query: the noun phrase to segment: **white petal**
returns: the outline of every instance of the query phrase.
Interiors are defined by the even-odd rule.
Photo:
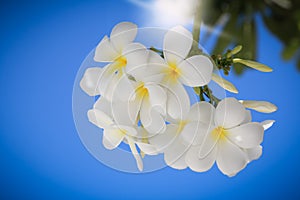
[[[154,81],[156,82],[161,81],[163,77],[162,70],[167,67],[164,60],[157,54],[151,51],[149,51],[143,47],[136,44],[137,43],[133,43],[127,46],[131,49],[125,51],[130,51],[132,52],[125,55],[125,56],[127,60],[126,71],[129,74],[133,76],[136,80],[144,82]],[[158,77],[159,74],[161,78],[157,81],[157,78],[153,80],[154,79],[150,77]]]
[[[166,125],[164,119],[159,112],[158,112],[152,108],[148,100],[146,99],[144,99],[141,106],[140,115],[141,122],[143,126],[148,132],[153,133],[161,133],[165,131],[166,127]]]
[[[105,36],[100,42],[97,46],[95,51],[94,60],[97,62],[113,62],[119,55],[118,53],[111,42],[107,36]]]
[[[115,121],[116,125],[130,125],[128,126],[135,124],[136,120],[136,114],[135,112],[131,112],[131,102],[127,102],[117,101],[112,103],[112,115]],[[135,115],[132,115],[133,114]]]
[[[94,109],[92,109],[88,111],[88,118],[90,122],[97,126],[101,128],[105,128],[108,127],[113,124],[113,121],[110,116],[107,115],[107,114],[100,110]]]
[[[248,158],[248,162],[250,162],[254,160],[257,160],[262,154],[262,146],[258,145],[260,146],[253,147],[255,148],[248,149],[244,149],[244,151],[245,151]]]
[[[136,142],[137,145],[140,149],[142,151],[146,154],[149,155],[157,155],[158,153],[158,152],[155,146],[150,144],[140,142]]]
[[[167,125],[165,133],[157,134],[149,138],[149,143],[153,145],[157,148],[158,152],[164,152],[166,148],[168,148],[174,141],[177,137],[178,131],[178,126],[176,125],[171,124]]]
[[[264,64],[249,60],[245,60],[237,58],[234,58],[233,61],[233,63],[240,63],[252,68],[262,72],[272,72],[273,70],[273,69],[265,65]]]
[[[112,103],[105,98],[104,98],[101,96],[96,102],[93,107],[98,110],[102,111],[103,112],[111,118],[113,118],[112,111]]]
[[[192,122],[186,124],[180,134],[180,135],[183,139],[186,145],[189,146],[192,144],[195,145],[201,145],[203,142],[204,138],[208,133],[208,131],[210,131],[209,125],[201,122]]]
[[[115,86],[116,87],[119,80],[119,76],[117,74],[111,73],[111,71],[112,65],[108,65],[103,68],[103,72],[100,77],[99,80],[99,84],[98,82],[99,87],[100,95],[106,98],[111,101],[112,100],[112,96],[115,90]]]
[[[164,37],[163,52],[164,50],[164,57],[170,65],[171,64],[178,64],[184,59],[185,59],[189,52],[191,48],[193,40],[192,38],[192,34],[182,26],[176,26],[168,31]]]
[[[113,99],[118,99],[122,101],[131,101],[135,99],[135,89],[133,85],[133,81],[129,80],[129,78],[124,74],[123,76],[119,78],[118,82],[116,84],[114,91],[112,91],[113,97]]]
[[[147,84],[146,83],[145,88],[147,88],[149,95],[149,99],[151,107],[155,109],[160,113],[163,115],[167,114],[166,113],[166,105],[167,95],[164,89],[158,85],[152,84]]]
[[[185,160],[186,158],[186,162],[190,169],[197,172],[203,172],[207,171],[212,167],[215,162],[217,155],[217,148],[214,148],[205,158],[201,159],[198,157],[199,153],[199,146],[193,146],[188,150]]]
[[[94,68],[90,68],[86,69],[86,70],[81,81],[80,80],[80,85],[83,91],[87,93],[87,94],[91,96],[95,96],[100,94],[98,87],[98,85],[99,79],[102,73],[103,72],[101,68],[96,67]]]
[[[176,83],[168,86],[167,95],[167,112],[169,116],[175,119],[185,119],[190,108],[190,100],[188,95],[185,89],[180,83]]]
[[[123,140],[125,135],[119,130],[114,128],[106,128],[108,129],[104,129],[103,134],[103,143],[104,147],[110,150],[115,149]]]
[[[130,147],[131,151],[133,155],[136,160],[137,165],[139,170],[142,171],[143,171],[143,162],[141,157],[137,150],[135,145],[132,139],[131,139],[127,137],[127,140]]]
[[[251,112],[248,110],[246,110],[246,114],[244,119],[242,123],[241,121],[241,124],[245,124],[251,122],[252,120]]]
[[[136,43],[132,43],[128,45],[127,45],[125,49],[124,50],[123,55],[126,59],[127,62],[126,67],[125,69],[128,74],[132,75],[135,79],[139,80],[144,77],[146,72],[147,74],[146,68],[147,70],[147,64],[149,52],[142,44]]]
[[[211,61],[208,57],[201,55],[195,55],[181,62],[178,67],[181,73],[181,75],[179,78],[182,83],[188,86],[193,87],[201,86],[205,85],[209,83],[211,79],[213,69],[213,65]]]
[[[134,24],[129,22],[121,22],[114,27],[110,35],[111,42],[112,42],[116,50],[120,53],[122,52],[123,48],[134,40],[136,36],[137,32],[137,25]]]
[[[247,108],[255,110],[259,112],[266,113],[271,113],[276,111],[277,109],[277,107],[273,104],[269,102],[265,101],[260,101],[244,100],[239,101]]]
[[[213,125],[214,121],[213,122],[215,109],[210,103],[206,102],[197,102],[191,106],[187,119],[190,121],[199,121],[205,123],[209,125]]]
[[[244,168],[245,168],[248,162],[248,159],[244,151],[226,139],[224,139],[224,141],[218,143],[218,147],[217,164],[218,167],[222,173],[230,177],[235,175]]]
[[[238,125],[245,119],[246,111],[243,105],[240,103],[234,98],[226,98],[219,102],[219,103],[216,109],[215,118],[215,123],[219,126],[221,126],[227,129],[230,128],[234,127]]]
[[[213,127],[212,127],[205,133],[207,133],[204,137],[203,141],[200,147],[199,156],[200,159],[203,159],[211,153],[216,146],[220,137],[220,135],[217,135],[217,137],[213,134],[212,133]]]
[[[166,75],[162,73],[160,74],[149,75],[148,73],[144,73],[145,76],[139,80],[143,80],[141,81],[145,83],[160,84],[162,82],[165,76]],[[148,69],[149,68],[145,69],[148,70]]]
[[[212,80],[218,84],[220,86],[226,90],[233,93],[238,93],[238,91],[234,85],[230,82],[223,78],[213,73],[212,76]]]
[[[162,67],[165,66],[165,68],[167,64],[166,62],[160,55],[155,52],[151,51],[149,51],[148,59],[148,63],[149,69],[154,71],[154,69],[156,73],[161,73]],[[153,74],[155,74],[154,72]]]
[[[233,142],[237,145],[243,148],[252,148],[259,145],[263,140],[264,130],[261,124],[253,122],[254,123],[249,123],[238,126],[228,130],[226,136]]]
[[[266,130],[270,128],[271,126],[272,128],[272,126],[275,122],[275,120],[266,120],[260,123],[263,127],[265,131]]]
[[[173,168],[178,169],[184,169],[188,166],[187,165],[185,161],[185,158],[187,150],[187,146],[182,143],[180,138],[178,138],[174,140],[174,142],[166,149],[165,150],[164,155],[164,159],[167,165]]]

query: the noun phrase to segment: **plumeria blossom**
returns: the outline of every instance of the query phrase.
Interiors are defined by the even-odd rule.
[[[233,98],[224,98],[218,105],[216,109],[209,104],[207,106],[211,106],[211,109],[206,109],[207,115],[212,115],[213,119],[212,124],[208,125],[208,131],[204,132],[203,141],[201,145],[193,146],[187,154],[186,159],[187,164],[192,170],[201,172],[210,169],[216,160],[217,165],[221,172],[229,176],[233,176],[243,169],[251,161],[258,158],[261,154],[261,149],[260,145],[263,140],[264,132],[264,128],[260,123],[252,122],[250,112],[245,110],[244,106],[235,99]]]
[[[94,59],[96,62],[100,62],[109,63],[103,68],[92,68],[86,71],[83,78],[81,82],[81,86],[89,95],[94,96],[101,94],[101,95],[110,100],[116,84],[120,81],[121,78],[124,74],[124,69],[127,64],[126,56],[127,52],[123,50],[125,49],[127,45],[131,44],[135,38],[137,33],[137,27],[135,24],[128,22],[123,22],[118,24],[113,28],[111,32],[110,37],[106,36],[101,40],[96,49]],[[121,83],[130,86],[129,79],[123,78]]]
[[[150,70],[157,71],[155,72],[164,76],[162,83],[167,89],[167,112],[169,116],[175,119],[182,117],[183,113],[188,111],[190,106],[190,101],[186,91],[183,85],[193,87],[206,85],[211,79],[213,67],[211,60],[207,57],[203,55],[197,55],[190,57],[187,57],[191,49],[193,41],[192,34],[187,30],[181,26],[178,26],[171,29],[166,33],[164,37],[163,48],[163,55],[164,59],[157,57],[155,58],[155,62],[151,63],[158,67],[154,67]]]
[[[191,107],[188,113],[185,114],[182,119],[172,120],[167,126],[165,133],[153,136],[149,140],[152,145],[156,146],[157,150],[164,153],[164,159],[168,166],[178,169],[183,169],[187,167],[187,164],[185,160],[186,153],[188,149],[192,145],[200,145],[202,142],[202,133],[207,131],[207,127],[206,124],[209,124],[212,119],[205,111],[205,109],[209,109],[211,107],[203,107],[203,102],[198,102]],[[204,109],[203,112],[199,109]]]
[[[144,142],[138,140],[143,137],[139,134],[141,134],[141,130],[139,130],[137,126],[131,121],[132,118],[127,115],[125,104],[119,107],[119,112],[113,113],[111,109],[112,105],[111,106],[112,102],[108,102],[105,98],[99,98],[95,104],[93,109],[88,111],[88,117],[90,122],[91,122],[103,130],[103,146],[109,150],[117,148],[122,141],[126,142],[129,146],[136,160],[138,168],[141,172],[143,169],[143,163],[140,155],[137,150],[136,145],[145,153],[149,155],[155,155],[156,153],[155,147],[147,143],[142,143]],[[118,104],[120,105],[120,101]]]
[[[168,113],[173,119],[180,118],[189,107],[189,99],[185,90],[182,84],[192,87],[202,86],[207,84],[211,79],[212,72],[213,68],[213,64],[208,57],[201,55],[197,55],[187,58],[192,46],[193,40],[191,33],[181,26],[177,26],[168,31],[164,37],[163,50],[165,65],[161,72],[165,75],[164,82],[169,90],[168,95],[167,107]]]

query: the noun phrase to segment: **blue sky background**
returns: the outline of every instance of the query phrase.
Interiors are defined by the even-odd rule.
[[[282,44],[267,31],[263,26],[259,26],[259,37],[258,60],[274,68],[274,73],[265,74],[249,70],[241,77],[233,76],[229,79],[238,86],[240,93],[234,96],[241,99],[255,99],[271,101],[279,107],[278,112],[268,115],[254,113],[254,120],[275,119],[277,124],[265,133],[263,157],[249,164],[247,168],[233,178],[229,178],[220,173],[216,167],[205,173],[194,173],[188,169],[181,171],[166,168],[152,173],[142,174],[127,174],[110,169],[91,156],[80,141],[73,121],[72,110],[72,90],[77,71],[85,57],[97,44],[104,34],[108,34],[115,24],[122,21],[131,21],[141,26],[158,26],[157,22],[151,22],[154,13],[124,1],[94,1],[90,0],[82,1],[12,1],[0,1],[0,123],[0,199],[53,199],[57,198],[80,199],[151,199],[155,198],[190,199],[255,199],[287,199],[300,199],[300,193],[300,160],[299,105],[300,73],[296,71],[294,62],[285,62],[280,59]]]

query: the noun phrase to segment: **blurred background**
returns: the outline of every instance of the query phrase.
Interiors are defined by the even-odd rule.
[[[254,122],[269,119],[277,120],[274,126],[266,132],[263,144],[264,150],[261,158],[251,163],[235,177],[229,178],[220,173],[216,166],[206,173],[195,173],[188,169],[180,171],[169,168],[146,174],[129,174],[116,171],[107,167],[95,159],[85,148],[79,138],[73,121],[72,110],[72,90],[77,71],[85,57],[95,47],[105,34],[109,34],[114,25],[122,21],[132,21],[140,27],[156,27],[169,28],[180,23],[191,30],[192,22],[193,0],[112,0],[108,1],[92,0],[79,1],[55,0],[5,0],[0,2],[0,115],[0,199],[55,199],[59,198],[72,199],[199,199],[300,199],[300,164],[299,103],[300,79],[299,66],[300,22],[299,1],[295,0],[203,0],[201,12],[203,22],[200,38],[201,44],[210,53],[219,54],[238,44],[242,44],[244,48],[239,57],[257,60],[275,69],[272,73],[264,73],[235,66],[227,79],[234,83],[240,91],[238,95],[228,94],[239,99],[266,100],[278,105],[278,111],[272,114],[253,113]]]

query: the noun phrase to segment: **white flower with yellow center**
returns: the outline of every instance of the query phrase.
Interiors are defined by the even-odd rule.
[[[118,24],[113,28],[109,39],[107,35],[101,40],[96,49],[94,59],[97,62],[103,62],[110,63],[103,68],[91,68],[87,69],[80,84],[82,89],[91,96],[95,96],[100,94],[106,98],[110,100],[116,84],[124,74],[127,63],[126,52],[125,50],[126,46],[132,43],[136,36],[137,32],[137,27],[135,24],[128,22],[123,22]],[[130,86],[129,79],[122,79],[123,84]]]
[[[182,119],[178,120],[173,120],[168,124],[165,132],[154,136],[149,139],[150,144],[154,145],[159,152],[164,153],[164,159],[167,165],[177,169],[183,169],[187,167],[185,159],[187,150],[189,149],[191,145],[200,145],[202,142],[202,138],[203,132],[207,132],[207,125],[205,124],[210,124],[211,116],[207,115],[205,109],[209,109],[211,107],[203,107],[203,102],[199,102],[190,107],[189,111]]]
[[[126,72],[133,80],[129,81],[131,85],[122,84],[125,82],[121,79],[127,79],[127,76],[123,76],[117,84],[113,95],[113,99],[118,99],[115,101],[122,101],[128,103],[128,112],[131,114],[129,115],[134,117],[134,120],[141,121],[142,126],[150,133],[160,133],[165,131],[166,123],[165,125],[166,105],[167,96],[164,88],[159,85],[162,79],[161,75],[155,73],[155,71],[151,70],[152,68],[151,64],[153,59],[157,59],[158,54],[148,50],[142,45],[138,43],[133,43],[128,45],[126,49],[128,61],[128,65],[126,68]],[[117,102],[113,107],[114,112],[118,112],[119,108],[119,104]]]
[[[122,102],[118,102],[119,106],[119,109],[117,113],[113,113],[111,108],[113,103],[108,101],[104,98],[100,97],[97,101],[94,106],[94,108],[88,111],[88,117],[90,122],[103,129],[103,143],[104,147],[110,150],[117,148],[122,141],[128,144],[136,160],[138,168],[141,172],[143,169],[143,164],[141,156],[136,147],[136,144],[143,153],[151,155],[155,155],[156,151],[154,146],[139,140],[142,138],[141,132],[138,128],[134,122],[132,122],[132,117],[127,115],[128,114],[126,105],[122,104]]]
[[[213,115],[213,120],[206,132],[202,132],[203,136],[203,144],[194,146],[187,152],[186,161],[188,165],[192,170],[200,172],[206,171],[211,168],[216,160],[217,165],[221,172],[229,176],[234,176],[245,167],[250,161],[258,158],[261,154],[261,147],[260,145],[263,140],[264,128],[262,124],[254,122],[251,122],[251,116],[249,111],[246,111],[243,105],[233,98],[224,98],[218,105],[215,110],[211,105],[211,109],[206,109],[206,116]]]
[[[203,55],[197,55],[187,58],[192,46],[193,41],[192,34],[182,26],[178,26],[171,29],[166,33],[164,37],[163,48],[163,55],[164,59],[158,57],[153,60],[151,70],[164,76],[162,83],[168,90],[167,97],[168,95],[167,104],[167,111],[170,117],[177,119],[181,118],[183,114],[189,110],[190,105],[190,101],[187,93],[183,85],[193,87],[202,86],[208,84],[211,79],[213,68],[213,64],[209,58]]]

